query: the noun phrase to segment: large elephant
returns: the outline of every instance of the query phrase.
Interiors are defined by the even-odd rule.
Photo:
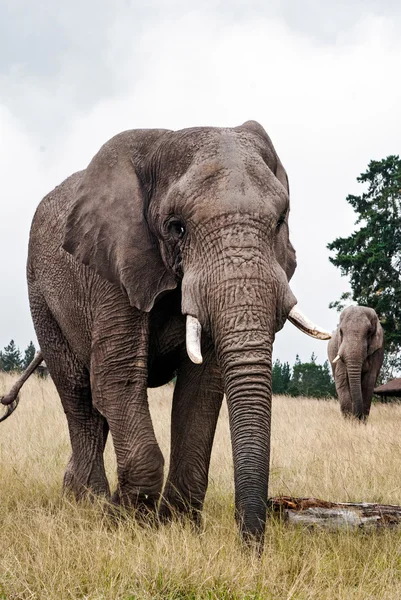
[[[104,145],[85,170],[72,175],[41,201],[31,227],[27,273],[31,311],[40,346],[67,416],[72,449],[63,484],[79,497],[86,493],[110,494],[102,457],[109,429],[117,457],[118,487],[111,499],[115,502],[155,510],[162,491],[164,461],[155,437],[147,401],[147,387],[163,385],[177,373],[172,412],[170,469],[160,505],[160,514],[167,518],[172,510],[196,516],[202,507],[207,487],[210,453],[224,391],[227,395],[234,461],[236,514],[244,539],[262,539],[265,526],[269,468],[271,397],[271,359],[274,336],[288,317],[304,331],[323,340],[331,335],[318,330],[295,308],[296,300],[288,284],[297,264],[288,233],[289,195],[287,176],[268,135],[258,123],[250,121],[236,128],[193,128],[179,131],[161,130],[133,130],[118,134]]]
[[[384,352],[384,340],[383,331],[376,312],[369,307],[357,306],[350,306],[341,313],[339,325],[328,344],[328,356],[332,367],[334,379],[342,413],[345,417],[353,416],[360,420],[365,421],[369,415],[374,387],[383,362]]]

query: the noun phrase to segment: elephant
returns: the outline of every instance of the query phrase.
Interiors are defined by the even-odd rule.
[[[369,416],[373,392],[384,358],[384,338],[382,326],[374,309],[363,306],[350,306],[342,311],[339,324],[328,344],[328,356],[332,367],[334,379],[342,413],[346,417],[354,417],[361,421],[366,421]]]
[[[110,502],[169,519],[178,514],[199,521],[208,482],[209,462],[216,425],[224,393],[228,404],[234,466],[235,514],[243,539],[263,544],[268,492],[270,436],[272,346],[276,332],[282,328],[287,318],[307,334],[326,340],[331,335],[313,324],[299,311],[289,283],[296,267],[296,254],[289,238],[289,190],[287,174],[267,133],[258,122],[250,121],[234,128],[196,127],[176,131],[164,129],[125,130],[104,144],[85,170],[73,174],[41,200],[31,226],[27,266],[27,279],[32,317],[42,353],[59,394],[67,418],[72,449],[62,485],[79,499],[88,493],[111,496],[102,458],[109,430],[117,459],[118,484]],[[176,375],[172,409],[170,469],[162,494],[164,460],[153,431],[146,389],[167,383]]]

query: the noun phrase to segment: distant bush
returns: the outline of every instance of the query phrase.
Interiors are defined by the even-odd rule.
[[[322,365],[316,364],[316,357],[313,353],[309,362],[301,362],[297,354],[295,363],[291,370],[288,362],[282,364],[279,360],[275,360],[272,371],[272,390],[274,394],[286,394],[292,396],[307,396],[317,398],[325,398],[336,397],[335,385],[331,375],[330,369],[327,359]]]

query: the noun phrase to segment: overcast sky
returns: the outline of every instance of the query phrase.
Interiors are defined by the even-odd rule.
[[[61,3],[45,0],[35,4],[26,0],[2,0],[0,7],[0,176],[1,186],[0,247],[0,348],[13,338],[22,349],[34,338],[27,297],[25,266],[30,223],[37,204],[44,195],[74,171],[84,168],[102,144],[111,136],[125,129],[151,127],[178,129],[192,125],[235,126],[251,118],[259,121],[270,135],[289,176],[291,192],[290,232],[299,263],[291,286],[304,312],[328,330],[335,328],[339,315],[327,305],[350,287],[328,260],[327,242],[353,232],[355,215],[345,200],[347,194],[362,192],[356,178],[371,160],[401,153],[401,35],[401,3],[397,0],[340,0],[336,2],[285,0],[164,1],[160,0],[71,0]],[[326,357],[327,342],[312,341],[289,324],[277,335],[274,356],[293,363],[297,352],[306,361],[314,351],[322,362]]]

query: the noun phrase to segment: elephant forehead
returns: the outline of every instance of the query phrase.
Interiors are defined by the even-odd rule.
[[[365,314],[356,318],[344,320],[341,324],[343,335],[348,339],[357,339],[359,336],[367,334],[371,327],[371,323]]]
[[[226,213],[251,213],[266,217],[270,216],[274,219],[281,214],[288,203],[288,197],[284,189],[262,159],[256,155],[252,167],[248,169],[248,164],[240,157],[217,156],[192,164],[190,168],[169,186],[161,206],[162,213],[177,212],[189,219],[211,218]]]
[[[376,314],[374,310],[368,307],[360,306],[350,306],[343,310],[340,317],[340,324],[350,323],[349,324],[353,323],[361,325],[363,324],[370,325],[370,321],[376,317]]]
[[[225,170],[236,172],[245,169],[257,177],[262,165],[265,171],[267,166],[274,173],[277,167],[277,157],[273,149],[257,136],[248,132],[234,130],[227,128],[193,128],[174,132],[165,137],[157,152],[157,159],[160,174],[163,179],[175,181],[185,173],[192,172],[197,179],[208,179]]]

